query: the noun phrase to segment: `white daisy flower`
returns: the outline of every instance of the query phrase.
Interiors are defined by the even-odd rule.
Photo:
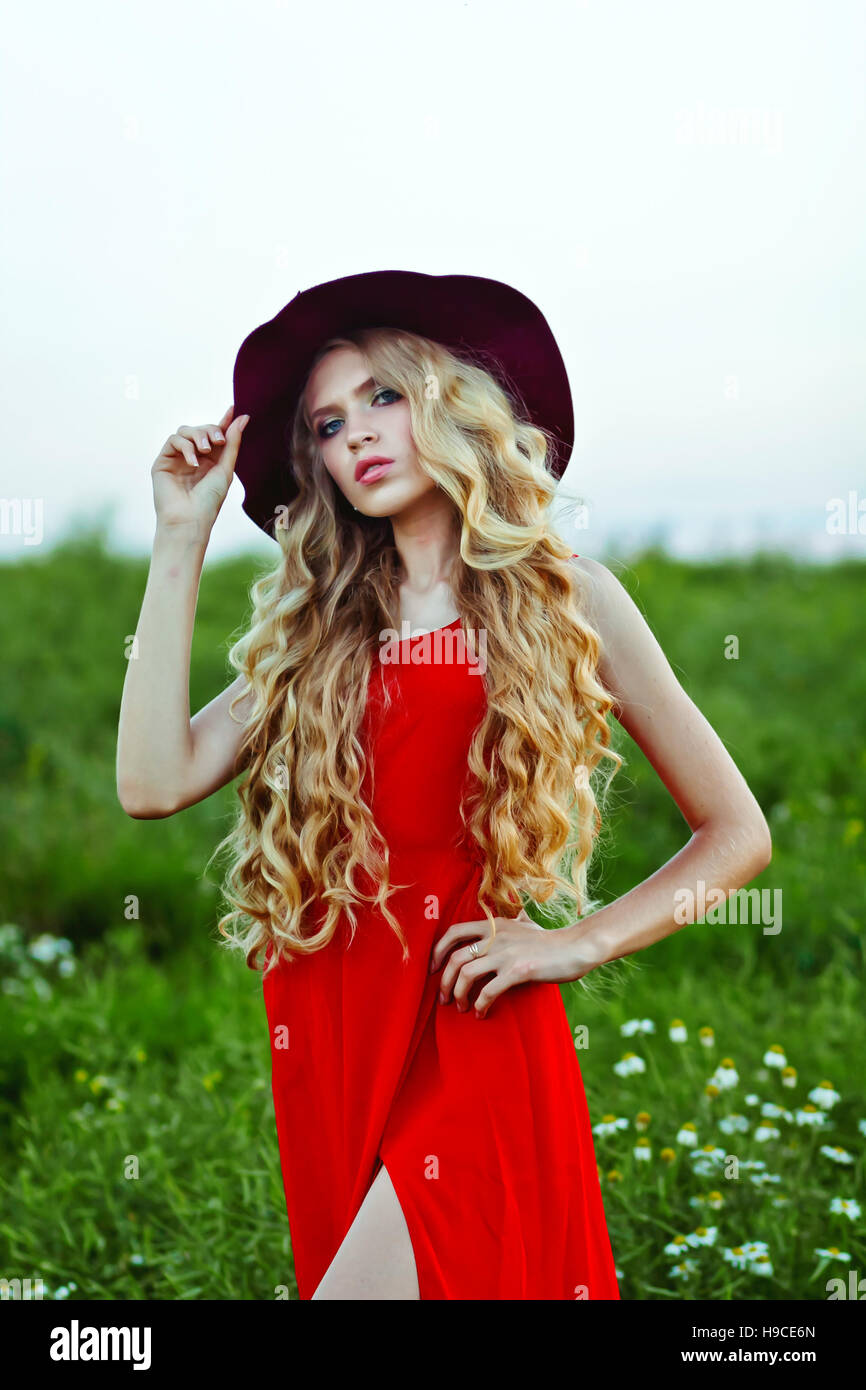
[[[723,1161],[726,1156],[726,1152],[723,1148],[710,1144],[703,1146],[692,1155],[693,1159],[703,1158],[704,1160],[718,1163]]]
[[[728,1247],[722,1249],[722,1254],[725,1261],[732,1265],[735,1269],[744,1270],[748,1267],[749,1257],[743,1247]]]
[[[760,1104],[760,1100],[759,1096],[753,1093],[748,1093],[744,1098],[744,1104],[751,1106]]]
[[[850,1164],[855,1161],[853,1156],[841,1146],[834,1146],[824,1145],[820,1147],[820,1152],[834,1161],[840,1164]]]
[[[597,1125],[593,1127],[593,1133],[605,1137],[615,1134],[619,1130],[624,1129],[628,1127],[629,1121],[625,1118],[618,1118],[611,1114],[603,1116],[601,1121]]]
[[[861,1214],[860,1204],[854,1199],[844,1199],[836,1197],[831,1200],[830,1207],[831,1214],[844,1214],[852,1220],[858,1219]]]
[[[699,1246],[710,1246],[715,1244],[718,1228],[714,1226],[709,1228],[700,1227],[686,1236],[686,1240],[689,1245],[694,1247]]]
[[[762,1186],[768,1184],[781,1182],[781,1176],[767,1173],[756,1173],[750,1175],[749,1179],[754,1186]]]
[[[778,1045],[772,1045],[764,1055],[763,1060],[764,1064],[768,1067],[782,1069],[787,1065],[787,1060],[783,1048]]]
[[[681,1019],[674,1019],[669,1026],[669,1038],[672,1042],[679,1043],[685,1043],[688,1039],[687,1028]]]
[[[750,1122],[746,1117],[736,1113],[730,1115],[722,1118],[718,1121],[719,1128],[726,1134],[749,1131]]]
[[[783,1117],[790,1122],[792,1118],[791,1112],[784,1107],[771,1102],[765,1102],[761,1107],[761,1115],[766,1118],[778,1118]]]
[[[42,963],[51,963],[57,954],[56,939],[48,933],[44,933],[31,942],[28,949],[31,956]]]
[[[706,1145],[700,1149],[692,1151],[691,1156],[695,1176],[706,1177],[717,1177],[719,1168],[726,1158],[726,1153],[724,1149],[711,1145]]]
[[[634,1019],[626,1022],[621,1025],[621,1035],[629,1037],[637,1033],[646,1033],[651,1034],[655,1032],[655,1026],[652,1020],[648,1019]]]
[[[633,1150],[634,1157],[639,1160],[648,1160],[652,1157],[651,1150],[651,1146],[649,1140],[645,1139],[639,1139]]]
[[[688,1243],[686,1237],[682,1235],[677,1235],[673,1240],[663,1247],[663,1253],[670,1256],[678,1256],[687,1252],[688,1248]]]
[[[669,1270],[669,1277],[674,1278],[687,1278],[699,1268],[698,1264],[692,1260],[684,1260]]]
[[[794,1117],[798,1126],[809,1126],[818,1128],[823,1127],[828,1123],[826,1115],[822,1111],[818,1111],[814,1106],[807,1106],[797,1109],[794,1113]]]
[[[686,1122],[681,1128],[676,1136],[676,1141],[684,1146],[694,1148],[697,1144],[697,1134],[695,1125],[691,1122]]]
[[[723,1058],[713,1075],[712,1082],[722,1089],[729,1089],[737,1085],[740,1080],[732,1058]]]
[[[613,1070],[619,1075],[624,1077],[634,1074],[640,1074],[646,1072],[646,1065],[643,1059],[633,1052],[624,1053],[621,1060],[617,1063],[613,1065]]]
[[[831,1247],[827,1248],[815,1248],[814,1253],[822,1258],[831,1259],[837,1259],[845,1261],[850,1261],[851,1257],[850,1253],[841,1250],[836,1247]]]
[[[834,1090],[831,1081],[825,1080],[808,1093],[808,1099],[823,1109],[829,1109],[841,1099],[841,1095]]]
[[[754,1133],[755,1140],[759,1142],[766,1142],[771,1139],[776,1139],[780,1137],[780,1130],[773,1126],[761,1124],[757,1127]]]

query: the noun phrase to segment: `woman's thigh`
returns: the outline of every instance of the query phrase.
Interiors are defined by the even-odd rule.
[[[419,1300],[419,1292],[416,1264],[407,1225],[389,1174],[383,1163],[376,1175],[342,1244],[312,1297],[316,1299],[347,1300]]]

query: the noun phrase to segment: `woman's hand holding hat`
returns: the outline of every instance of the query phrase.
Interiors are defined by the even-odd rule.
[[[242,434],[250,416],[244,414],[232,422],[233,404],[227,410],[218,425],[182,426],[167,439],[152,468],[153,490],[158,529],[187,529],[206,541],[230,487]],[[203,457],[197,456],[196,447],[201,450]]]

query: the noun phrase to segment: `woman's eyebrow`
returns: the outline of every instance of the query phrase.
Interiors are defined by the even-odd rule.
[[[319,415],[329,411],[338,409],[338,405],[330,404],[319,408],[311,414],[311,420],[313,420]],[[370,377],[353,391],[352,394],[358,396],[374,383],[374,379]]]

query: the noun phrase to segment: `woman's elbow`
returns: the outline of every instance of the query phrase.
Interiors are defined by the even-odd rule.
[[[770,829],[766,820],[763,816],[756,822],[754,830],[750,838],[754,851],[756,867],[755,874],[762,872],[770,863],[772,859],[772,839]]]

